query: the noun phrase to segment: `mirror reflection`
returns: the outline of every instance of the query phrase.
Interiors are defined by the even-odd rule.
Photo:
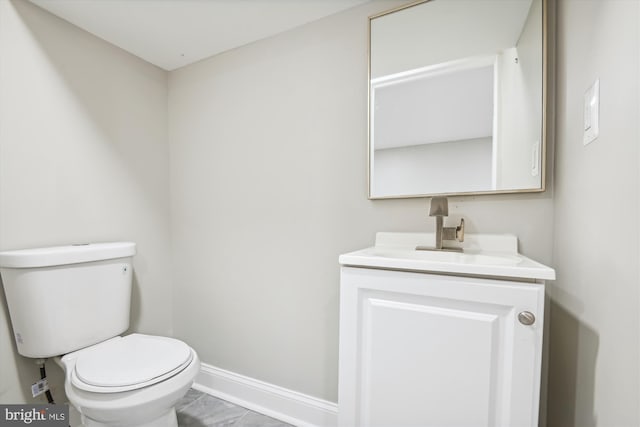
[[[369,168],[370,198],[413,197],[436,194],[487,193],[543,190],[543,53],[543,0],[432,0],[370,18],[370,91]]]

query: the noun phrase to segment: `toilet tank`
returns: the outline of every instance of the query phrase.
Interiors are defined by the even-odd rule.
[[[42,358],[60,355],[89,346],[120,334],[129,327],[132,280],[132,257],[135,253],[135,242],[115,242],[53,247],[0,252],[0,271],[18,352],[25,357]]]

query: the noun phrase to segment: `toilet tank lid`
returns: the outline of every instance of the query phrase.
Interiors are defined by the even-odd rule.
[[[74,244],[74,245],[39,248],[6,251],[0,252],[0,268],[33,268],[54,266],[89,262],[133,256],[136,252],[136,244],[133,242],[111,242],[105,243]]]

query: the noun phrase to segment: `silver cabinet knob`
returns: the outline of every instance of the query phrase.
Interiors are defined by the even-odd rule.
[[[535,321],[535,315],[532,313],[528,311],[523,311],[518,314],[518,320],[524,325],[528,325],[526,326],[532,325]]]

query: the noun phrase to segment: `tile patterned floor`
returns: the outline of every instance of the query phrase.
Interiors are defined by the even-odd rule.
[[[190,389],[182,400],[176,405],[177,419],[180,427],[210,427],[217,426],[252,427],[293,427],[283,422],[249,410],[193,389]]]

